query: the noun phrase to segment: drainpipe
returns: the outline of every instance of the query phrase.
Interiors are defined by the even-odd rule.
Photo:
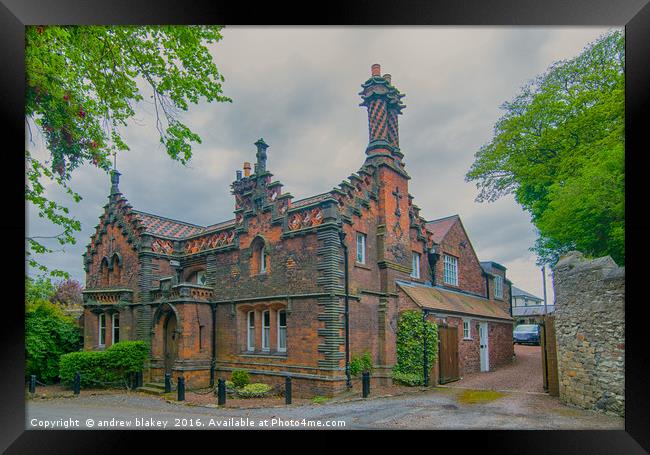
[[[210,373],[210,387],[214,387],[215,379],[216,354],[216,303],[211,303],[212,317],[212,351]]]
[[[486,297],[489,301],[490,299],[490,292],[489,279],[489,275],[485,272],[484,272],[486,287]]]
[[[349,269],[348,248],[344,240],[345,236],[344,232],[340,230],[340,242],[344,252],[344,275],[345,291],[344,302],[345,302],[344,313],[345,349],[345,363],[346,385],[347,389],[352,387],[350,369],[350,359],[349,336]]]

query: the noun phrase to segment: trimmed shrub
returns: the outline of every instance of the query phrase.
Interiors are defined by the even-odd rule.
[[[244,370],[234,370],[232,373],[231,380],[233,383],[235,388],[242,388],[249,385],[250,381],[248,373]]]
[[[272,387],[266,384],[260,383],[254,383],[246,385],[237,391],[238,396],[242,398],[253,398],[262,397],[272,390]]]
[[[427,348],[427,365],[432,368],[437,358],[438,329],[436,324],[430,321],[426,321],[426,326],[422,317],[422,313],[418,311],[405,311],[400,314],[397,331],[396,349],[397,353],[397,362],[393,369],[393,376],[407,378],[401,375],[417,376],[422,384],[424,383],[423,366],[424,351],[423,344],[423,337],[426,332]],[[410,378],[407,382],[412,382]]]
[[[351,375],[355,376],[359,376],[364,372],[372,372],[373,368],[373,364],[372,357],[370,352],[366,352],[361,356],[353,356],[350,362],[350,371]]]
[[[33,374],[37,376],[38,380],[45,383],[50,383],[55,381],[59,375],[59,359],[61,355],[79,350],[81,346],[81,332],[74,319],[66,315],[55,305],[47,301],[39,300],[27,303],[25,315],[25,353],[26,359],[25,370],[26,378]]]
[[[62,382],[69,385],[73,382],[75,373],[79,372],[81,376],[81,383],[82,387],[92,386],[96,387],[107,383],[122,382],[126,385],[132,374],[142,370],[149,351],[148,344],[142,341],[125,341],[114,344],[104,351],[82,351],[61,355],[59,374]]]

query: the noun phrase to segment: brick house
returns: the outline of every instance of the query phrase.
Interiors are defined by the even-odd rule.
[[[84,293],[85,349],[101,349],[119,340],[142,339],[152,344],[146,375],[149,380],[160,380],[166,372],[185,377],[189,387],[207,386],[236,369],[246,369],[255,381],[279,383],[290,373],[297,394],[330,395],[346,388],[349,357],[370,351],[375,365],[373,381],[389,382],[396,355],[395,334],[399,312],[405,309],[422,309],[452,325],[467,321],[487,322],[496,364],[504,363],[512,351],[511,320],[507,312],[509,295],[504,268],[495,263],[489,273],[482,269],[458,217],[428,222],[422,218],[408,191],[408,176],[399,146],[398,125],[403,95],[392,85],[390,75],[381,76],[379,65],[373,65],[371,76],[361,87],[362,106],[368,108],[369,140],[363,165],[331,191],[296,201],[267,168],[267,144],[261,139],[256,142],[256,164],[244,163],[231,186],[234,202],[234,218],[211,226],[200,226],[135,210],[119,190],[119,171],[112,171],[109,201],[84,256],[87,289]],[[462,372],[476,371],[477,342],[459,338]],[[412,292],[411,288],[431,290],[455,300],[460,307],[435,312],[436,298]],[[495,277],[502,277],[501,294],[495,296]],[[465,309],[465,299],[474,303]]]

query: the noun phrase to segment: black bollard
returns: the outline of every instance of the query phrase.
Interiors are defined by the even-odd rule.
[[[217,390],[218,405],[225,405],[226,401],[226,389],[225,380],[221,379],[218,379]]]
[[[369,395],[370,391],[370,373],[368,372],[363,372],[362,377],[362,397],[366,399]]]
[[[74,395],[79,395],[80,393],[80,373],[78,372],[76,373],[75,373],[73,385],[73,391]]]
[[[36,390],[36,375],[32,375],[30,376],[29,387],[29,392],[33,394]]]
[[[290,376],[285,377],[285,404],[289,406],[292,402],[292,380]]]
[[[165,388],[165,393],[170,393],[171,391],[171,374],[167,373],[166,372],[164,380]]]
[[[177,389],[178,397],[177,396],[178,401],[184,401],[185,399],[185,381],[184,377],[180,376],[178,379]]]

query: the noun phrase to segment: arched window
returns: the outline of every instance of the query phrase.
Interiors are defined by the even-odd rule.
[[[112,257],[112,266],[113,268],[111,280],[111,285],[119,285],[121,279],[121,275],[122,261],[120,256],[116,252]]]
[[[107,287],[109,284],[109,265],[108,260],[105,256],[101,261],[100,268],[100,286],[103,287]]]
[[[251,275],[264,274],[268,273],[269,269],[269,258],[267,253],[266,246],[264,239],[258,236],[251,244],[252,253],[251,264]]]

